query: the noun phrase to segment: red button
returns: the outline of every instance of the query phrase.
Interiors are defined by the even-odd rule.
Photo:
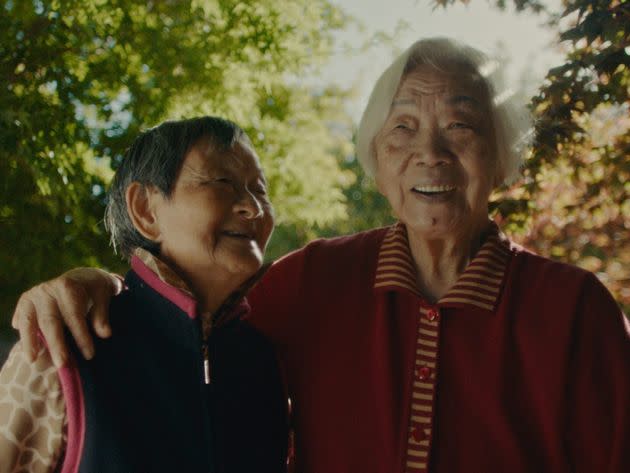
[[[427,319],[430,321],[435,321],[439,319],[439,314],[437,310],[435,309],[429,309],[429,310],[426,315]]]
[[[419,426],[415,426],[412,431],[412,435],[413,439],[417,442],[419,442],[425,439],[427,437],[426,436],[423,429]]]
[[[417,372],[419,379],[424,381],[425,380],[429,379],[429,378],[431,374],[431,368],[427,367],[428,366],[425,366],[418,368]]]

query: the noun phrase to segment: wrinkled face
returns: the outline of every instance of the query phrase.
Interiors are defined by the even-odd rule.
[[[398,218],[411,230],[427,238],[440,238],[477,231],[487,224],[487,203],[497,178],[494,136],[487,92],[470,74],[447,74],[424,64],[404,77],[394,98],[389,116],[374,140],[376,155],[376,183],[381,193],[386,196]]]
[[[265,179],[256,154],[247,144],[237,143],[232,149],[222,152],[216,150],[208,138],[201,138],[187,153],[171,196],[160,198],[155,209],[159,233],[160,255],[190,279],[212,270],[217,275],[223,275],[230,280],[235,278],[245,280],[261,267],[264,250],[273,228],[272,206],[268,198]]]

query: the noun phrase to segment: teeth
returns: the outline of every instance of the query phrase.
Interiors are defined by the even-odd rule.
[[[455,189],[455,186],[447,185],[440,185],[436,186],[414,186],[413,189],[414,190],[418,192],[430,193],[445,192]]]

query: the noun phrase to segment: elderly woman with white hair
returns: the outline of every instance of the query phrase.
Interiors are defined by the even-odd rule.
[[[487,216],[491,191],[518,175],[520,128],[509,103],[501,101],[485,56],[471,48],[446,39],[425,39],[414,44],[391,64],[377,81],[358,129],[358,158],[400,220],[396,225],[333,239],[318,240],[274,263],[250,294],[251,322],[273,341],[282,359],[287,390],[292,402],[297,472],[630,472],[630,336],[627,322],[612,297],[592,273],[534,255],[510,242]],[[66,350],[60,328],[64,320],[89,356],[92,342],[80,313],[87,312],[87,299],[76,296],[85,290],[95,302],[106,300],[116,279],[95,270],[79,270],[33,288],[20,299],[14,319],[26,344],[35,345],[33,334],[38,323],[55,355],[62,360]],[[102,319],[92,322],[102,334]]]

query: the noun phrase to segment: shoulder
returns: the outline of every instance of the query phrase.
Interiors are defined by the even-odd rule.
[[[519,286],[521,292],[527,293],[531,299],[539,301],[550,307],[572,306],[575,312],[582,312],[597,307],[608,312],[621,313],[616,302],[608,290],[595,274],[582,268],[538,255],[512,243],[510,247],[514,257],[511,264],[506,284],[514,290]]]
[[[309,281],[315,281],[322,290],[327,284],[337,285],[338,280],[359,277],[373,277],[380,245],[389,228],[380,228],[374,230],[333,238],[325,238],[314,240],[302,248],[286,255],[273,263],[254,292],[257,293],[262,286],[268,291],[281,286],[281,292],[290,296],[292,292],[298,293],[309,286]]]
[[[384,227],[353,234],[331,238],[322,238],[314,240],[306,245],[302,248],[290,253],[276,261],[271,267],[295,264],[297,261],[309,262],[313,264],[328,264],[332,262],[339,263],[350,260],[355,260],[359,256],[364,257],[371,254],[376,258],[379,247],[390,227]]]
[[[161,295],[148,284],[133,270],[129,270],[125,277],[125,286],[123,290],[111,298],[109,307],[110,323],[114,330],[124,327],[135,321],[134,314],[145,312],[151,307],[156,305],[163,306],[165,298]]]
[[[38,352],[35,362],[31,363],[22,349],[22,345],[18,342],[12,350],[0,373],[0,452],[0,471],[12,471],[18,464],[30,471],[53,471],[59,460],[65,444],[63,435],[66,416],[64,398],[59,377],[47,350],[43,348]]]
[[[350,252],[354,253],[379,248],[380,244],[391,227],[382,227],[379,228],[353,234],[330,238],[317,239],[311,242],[302,249],[297,251],[320,254],[327,253],[345,253]]]
[[[582,268],[566,263],[541,256],[516,244],[510,242],[510,250],[514,256],[513,265],[513,269],[517,271],[516,276],[520,276],[527,279],[527,283],[540,283],[561,282],[565,285],[580,286],[584,284],[591,284],[597,280],[594,274]]]

